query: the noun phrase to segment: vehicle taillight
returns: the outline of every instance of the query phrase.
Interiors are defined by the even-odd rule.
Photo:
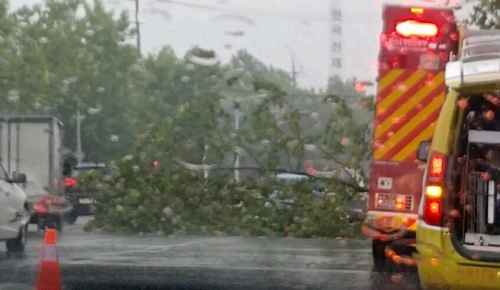
[[[397,198],[395,204],[396,209],[398,210],[402,210],[404,207],[404,202],[405,202],[404,198]]]
[[[444,188],[446,172],[446,159],[444,155],[434,152],[431,156],[429,163],[428,173],[424,196],[424,202],[423,221],[429,225],[436,226],[440,226],[442,222],[442,217],[443,207],[442,200]]]
[[[36,211],[39,213],[46,213],[47,211],[45,207],[41,205],[37,205],[36,207]]]
[[[433,179],[440,179],[444,177],[445,165],[445,157],[440,155],[434,154],[431,158],[429,169],[429,177]]]
[[[424,22],[420,22],[415,20],[408,20],[397,23],[396,28],[396,32],[400,35],[404,37],[410,37],[414,36],[419,37],[434,37],[438,34],[439,30],[437,25],[433,23]]]
[[[64,187],[67,188],[71,188],[76,186],[77,184],[77,183],[76,179],[72,178],[65,178],[64,181]]]

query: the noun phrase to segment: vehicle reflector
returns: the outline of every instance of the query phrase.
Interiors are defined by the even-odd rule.
[[[416,36],[419,37],[435,37],[438,33],[438,28],[436,24],[430,23],[419,22],[414,20],[407,20],[402,22],[401,22],[396,25],[396,32],[400,35],[406,37]]]

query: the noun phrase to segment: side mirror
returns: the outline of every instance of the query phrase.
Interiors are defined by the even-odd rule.
[[[25,183],[27,179],[25,174],[21,173],[14,172],[11,179],[9,181],[12,183]]]
[[[431,144],[431,141],[422,141],[421,143],[420,141],[417,151],[417,159],[422,162],[427,162],[429,156],[429,152]]]
[[[349,213],[348,219],[349,223],[359,222],[363,222],[366,218],[366,214],[362,212],[356,211],[355,212]]]

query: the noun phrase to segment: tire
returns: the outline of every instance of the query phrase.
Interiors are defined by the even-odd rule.
[[[71,225],[73,225],[76,221],[78,217],[78,215],[74,210],[64,215],[64,221]]]
[[[46,228],[50,228],[54,229],[58,232],[61,232],[63,228],[63,219],[61,215],[53,214],[47,218],[46,224]]]
[[[7,240],[6,243],[6,249],[8,254],[17,253],[22,253],[24,252],[26,247],[27,241],[28,224],[27,224],[25,225],[24,225],[20,228],[18,237],[15,239]]]
[[[54,215],[54,229],[58,232],[62,232],[63,228],[63,219],[61,215]]]

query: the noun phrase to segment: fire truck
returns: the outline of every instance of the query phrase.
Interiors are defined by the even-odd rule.
[[[447,93],[444,76],[446,64],[456,58],[459,39],[459,29],[456,23],[453,8],[411,7],[396,5],[384,5],[383,10],[383,26],[380,38],[380,48],[378,60],[378,76],[374,123],[372,163],[370,177],[368,211],[362,223],[362,232],[372,240],[372,253],[375,271],[383,271],[392,265],[387,252],[389,247],[398,252],[398,256],[405,255],[411,256],[415,250],[415,233],[417,225],[419,203],[421,199],[423,178],[426,164],[417,160],[417,152],[425,142],[432,140],[436,122]]]

